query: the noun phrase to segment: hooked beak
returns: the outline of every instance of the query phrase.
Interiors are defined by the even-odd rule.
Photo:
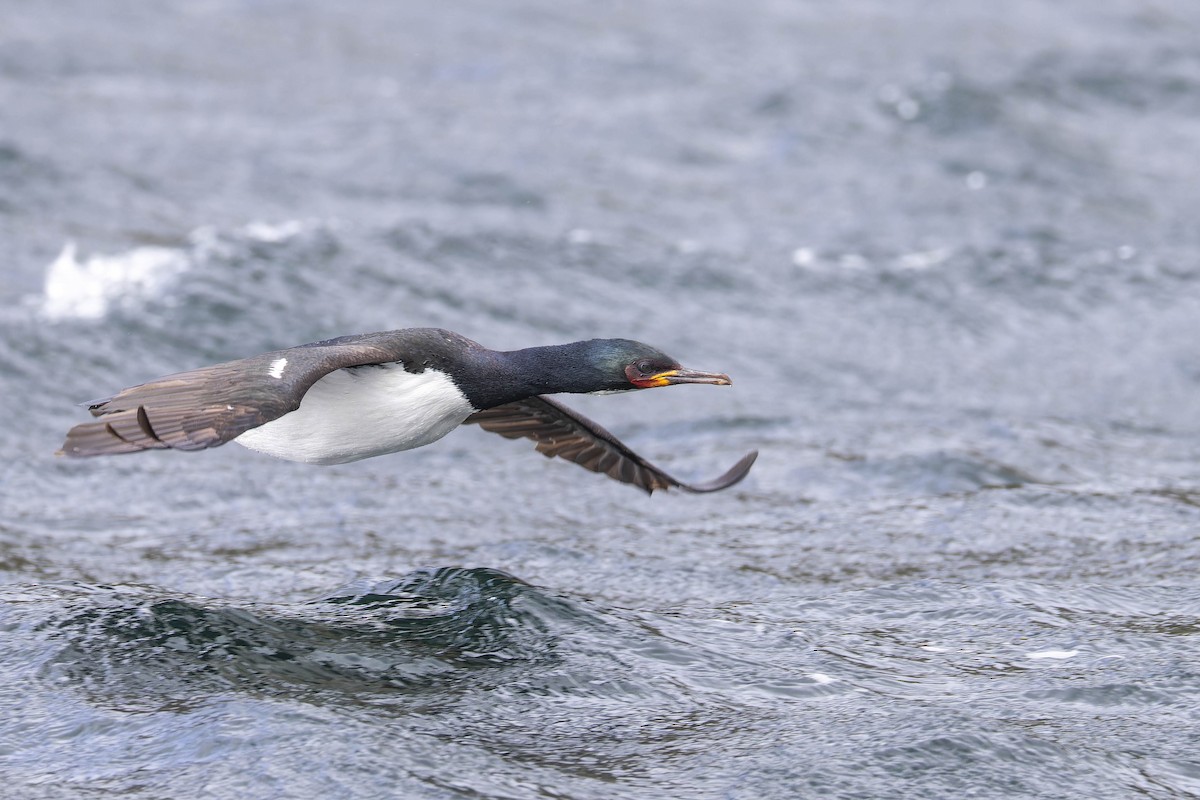
[[[706,372],[684,368],[662,372],[640,381],[636,381],[636,385],[645,388],[664,386],[676,384],[695,384],[732,385],[731,379],[726,374]]]

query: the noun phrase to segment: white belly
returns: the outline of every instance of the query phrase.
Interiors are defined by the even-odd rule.
[[[418,374],[406,372],[398,363],[383,366],[338,370],[322,378],[308,390],[297,410],[238,436],[234,441],[251,449],[282,459],[319,464],[337,464],[423,446],[443,437],[476,411],[445,373],[428,369]]]

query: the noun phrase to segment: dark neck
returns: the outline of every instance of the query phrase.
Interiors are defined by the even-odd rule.
[[[603,377],[587,358],[580,343],[535,347],[501,353],[514,370],[514,375],[521,388],[531,394],[586,393],[603,389]]]
[[[457,375],[459,385],[473,406],[480,409],[489,408],[537,395],[563,393],[584,393],[609,388],[599,369],[592,364],[582,343],[573,343],[502,352],[488,351],[475,352],[473,359]]]

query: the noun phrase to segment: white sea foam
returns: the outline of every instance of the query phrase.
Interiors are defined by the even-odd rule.
[[[269,223],[261,221],[256,221],[249,223],[243,227],[242,231],[248,237],[264,243],[279,243],[295,237],[305,230],[307,224],[300,220],[290,220],[280,223]]]
[[[937,248],[932,250],[906,253],[900,256],[897,261],[897,265],[902,269],[911,270],[925,270],[940,264],[948,259],[952,254],[951,248]]]
[[[104,316],[115,306],[157,296],[180,274],[188,269],[190,262],[184,251],[171,248],[146,246],[111,255],[92,255],[81,261],[77,258],[75,242],[68,242],[53,263],[47,268],[40,306],[43,314],[53,320],[78,319],[98,319]]]
[[[239,241],[254,241],[273,244],[286,241],[321,223],[298,220],[288,220],[280,223],[250,222],[229,236],[210,226],[201,226],[191,232],[188,244],[181,248],[145,246],[110,255],[96,254],[80,261],[74,242],[67,242],[58,256],[47,268],[42,295],[31,300],[43,315],[53,320],[82,319],[100,319],[117,307],[134,305],[163,294],[182,273],[213,258],[227,258],[236,251]]]
[[[1026,657],[1030,659],[1054,659],[1059,660],[1071,658],[1077,655],[1079,650],[1050,650],[1027,653]]]

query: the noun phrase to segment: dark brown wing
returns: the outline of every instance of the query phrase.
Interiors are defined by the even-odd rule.
[[[634,485],[650,493],[658,489],[676,488],[695,493],[713,492],[733,486],[744,478],[757,457],[757,451],[749,453],[721,477],[704,483],[688,484],[674,478],[635,453],[605,429],[588,419],[545,397],[536,396],[475,413],[466,419],[464,424],[477,423],[485,430],[497,433],[510,439],[527,438],[535,441],[537,450],[548,457],[560,457],[578,464],[589,470],[605,474],[619,481]]]
[[[416,336],[429,333],[400,331],[383,334],[368,334],[331,340],[179,373],[126,389],[109,398],[88,404],[98,421],[76,425],[69,432],[59,454],[76,457],[116,454],[158,449],[198,450],[221,445],[248,431],[298,408],[305,393],[322,376],[341,368],[404,360]]]

